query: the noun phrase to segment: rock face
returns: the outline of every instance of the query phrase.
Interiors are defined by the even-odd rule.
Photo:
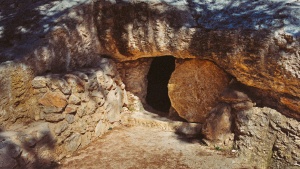
[[[235,77],[244,84],[258,88],[270,91],[293,98],[300,99],[299,74],[299,51],[300,47],[299,28],[300,23],[299,10],[299,2],[295,1],[288,2],[284,1],[260,1],[259,3],[252,1],[234,2],[228,1],[224,2],[210,1],[180,1],[177,3],[171,3],[168,1],[140,1],[136,3],[132,1],[120,2],[116,3],[104,0],[96,3],[98,8],[98,17],[96,21],[96,25],[98,29],[101,48],[103,52],[121,61],[130,60],[134,60],[143,57],[171,55],[177,58],[198,58],[211,60],[226,71]],[[290,101],[286,107],[293,112],[281,112],[299,119],[297,115],[300,111],[294,111]],[[284,106],[287,102],[281,102]],[[243,18],[250,18],[248,21]]]
[[[255,92],[263,89],[260,106],[270,105],[289,117],[300,120],[300,52],[300,24],[299,1],[272,0],[266,1],[212,1],[208,0],[198,1],[154,1],[134,0],[122,1],[94,0],[26,1],[6,1],[1,3],[0,52],[0,119],[2,128],[21,122],[30,123],[34,121],[49,122],[50,131],[55,134],[55,144],[59,145],[57,154],[73,151],[89,143],[95,136],[99,136],[119,119],[119,113],[126,100],[124,96],[124,86],[119,78],[111,61],[106,60],[108,56],[119,62],[131,61],[146,57],[172,55],[178,59],[188,59],[184,62],[178,64],[170,82],[169,89],[172,105],[181,116],[190,121],[204,122],[207,117],[213,123],[216,116],[208,113],[217,105],[218,97],[229,81],[225,71],[242,83],[253,88]],[[257,167],[266,168],[272,156],[275,165],[299,165],[299,140],[298,121],[286,118],[274,110],[255,108],[253,103],[242,95],[235,101],[234,94],[241,95],[237,92],[229,93],[234,95],[224,97],[220,100],[230,105],[235,118],[239,140],[235,143],[241,152],[241,156],[262,163]],[[143,101],[145,94],[147,68],[151,61],[139,61],[125,64],[122,76],[141,76],[136,78],[126,77],[128,88]],[[15,167],[12,155],[1,155],[1,162],[7,161],[7,167]],[[94,69],[78,71],[83,67],[98,67]],[[137,96],[132,96],[136,102],[136,108],[140,106]],[[37,144],[30,138],[29,148]],[[20,140],[28,140],[28,136],[20,136]],[[28,154],[21,153],[27,163]],[[262,143],[262,132],[267,137]],[[270,97],[269,101],[265,101],[264,97]]]
[[[122,62],[117,64],[118,70],[122,79],[122,80],[126,85],[126,90],[129,91],[135,95],[138,96],[142,103],[146,103],[145,98],[146,100],[147,90],[147,84],[148,86],[147,76],[152,60],[153,59],[143,58],[134,61]]]
[[[216,106],[218,102],[218,98],[225,88],[228,86],[230,78],[226,73],[213,63],[209,61],[197,60],[198,59],[193,59],[177,65],[170,79],[168,86],[169,95],[171,102],[172,106],[178,113],[181,117],[191,122],[198,122],[203,123],[206,119],[210,111]]]
[[[288,118],[284,116],[278,112],[272,109],[268,108],[259,108],[255,107],[248,110],[237,112],[236,117],[235,124],[237,128],[237,134],[238,138],[235,146],[239,149],[240,153],[240,157],[252,163],[255,162],[257,168],[267,168],[271,164],[275,168],[287,168],[287,166],[295,166],[299,165],[300,158],[299,145],[300,147],[299,141],[300,137],[299,133],[299,129],[300,123],[294,119]]]

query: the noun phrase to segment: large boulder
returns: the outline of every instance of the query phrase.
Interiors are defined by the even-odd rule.
[[[191,122],[198,122],[203,123],[206,119],[211,110],[217,105],[219,97],[223,91],[229,84],[230,78],[226,73],[212,62],[204,60],[191,59],[185,62],[176,66],[175,70],[172,74],[168,85],[168,89],[172,107],[176,110],[181,117]]]
[[[300,131],[300,125],[299,121],[286,117],[275,110],[275,109],[254,107],[250,109],[237,112],[235,119],[236,132],[236,136],[237,140],[235,146],[239,151],[240,158],[244,159],[246,163],[249,162],[255,164],[256,168],[262,169],[267,168],[271,165],[271,168],[288,168],[288,166],[296,166],[300,164],[300,154],[299,150],[300,142]]]

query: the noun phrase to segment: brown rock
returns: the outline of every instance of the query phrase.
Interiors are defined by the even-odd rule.
[[[85,88],[85,84],[83,80],[82,80],[78,77],[72,74],[66,74],[65,77],[65,79],[67,82],[72,88],[72,93],[80,93],[84,92]]]
[[[172,106],[178,113],[181,117],[191,122],[204,122],[208,114],[214,106],[215,107],[218,101],[218,98],[222,92],[227,86],[229,82],[229,77],[226,73],[213,63],[209,61],[193,59],[193,60],[186,61],[176,67],[172,75],[168,85],[169,95],[171,102]]]
[[[251,100],[248,96],[248,95],[243,92],[231,89],[226,89],[226,90],[222,92],[222,96],[220,97],[220,101],[222,101],[228,103],[235,103],[247,101],[251,101]]]
[[[75,113],[77,111],[78,107],[79,106],[72,105],[68,105],[65,109],[64,113],[68,114]]]
[[[65,95],[59,91],[54,91],[56,92],[47,92],[41,99],[40,98],[38,102],[44,106],[50,107],[53,106],[59,108],[63,108],[67,105],[67,101]]]
[[[212,110],[204,124],[202,128],[202,134],[204,134],[205,138],[214,142],[219,142],[223,143],[229,141],[226,139],[230,139],[230,136],[232,136],[231,127],[232,120],[231,113],[231,107],[227,104],[220,104]],[[231,142],[232,140],[231,144],[232,146],[233,140],[232,139]],[[227,145],[225,146],[229,146],[231,145]]]
[[[286,106],[290,109],[294,111],[299,112],[300,110],[300,100],[298,99],[292,99],[284,97],[281,97],[280,100],[280,102]]]
[[[53,114],[46,114],[44,115],[44,119],[49,122],[56,122],[61,121],[65,118],[64,114],[57,114],[51,113]]]

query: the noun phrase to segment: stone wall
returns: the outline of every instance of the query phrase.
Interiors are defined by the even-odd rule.
[[[121,124],[121,113],[126,102],[127,104],[125,86],[119,76],[115,66],[109,59],[103,59],[100,67],[96,68],[84,69],[63,74],[50,74],[35,77],[31,82],[33,94],[30,99],[35,100],[34,104],[28,105],[35,107],[34,116],[32,122],[24,127],[17,128],[24,125],[23,123],[15,123],[9,128],[5,128],[5,131],[1,132],[1,146],[0,150],[9,152],[0,155],[0,163],[8,168],[12,168],[16,166],[29,168],[44,165],[54,165],[52,163],[62,158],[87,145],[96,138],[99,137],[108,131]]]

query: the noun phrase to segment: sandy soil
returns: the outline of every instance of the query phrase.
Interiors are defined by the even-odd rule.
[[[127,127],[115,128],[100,139],[92,143],[87,147],[77,152],[73,155],[61,161],[59,168],[64,169],[73,169],[77,168],[94,169],[133,169],[137,168],[146,169],[214,169],[234,169],[249,168],[243,165],[241,160],[236,158],[227,152],[219,151],[209,148],[206,146],[202,145],[198,139],[189,139],[169,131],[162,131],[161,129],[138,126],[134,127]]]

